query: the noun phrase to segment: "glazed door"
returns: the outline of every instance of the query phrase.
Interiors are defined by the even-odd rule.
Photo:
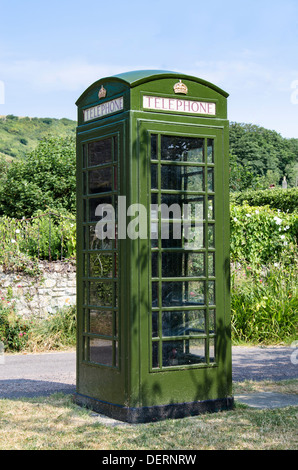
[[[142,139],[140,150],[146,156],[148,175],[147,179],[148,229],[148,274],[141,281],[141,287],[147,300],[141,313],[141,370],[144,405],[201,400],[218,397],[220,387],[225,390],[225,361],[228,343],[226,334],[227,276],[224,257],[226,252],[225,213],[223,179],[223,142],[221,129],[190,127],[180,125],[166,126],[151,123],[140,125]],[[143,141],[146,127],[146,142]]]

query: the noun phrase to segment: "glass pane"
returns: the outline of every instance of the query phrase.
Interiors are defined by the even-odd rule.
[[[161,242],[162,248],[183,248],[183,242],[182,238],[183,232],[183,227],[181,223],[172,223],[168,221],[163,221],[161,224]]]
[[[205,333],[205,310],[198,310],[196,311],[183,311],[179,312],[175,311],[166,311],[162,312],[162,334],[164,337],[175,336],[187,336],[195,334]]]
[[[204,139],[192,138],[173,136],[161,136],[161,159],[164,160],[177,161],[194,162],[199,163],[204,162]]]
[[[208,276],[215,276],[215,253],[208,253]]]
[[[109,196],[105,197],[101,197],[89,199],[89,222],[98,221],[103,217],[98,216],[100,215],[95,215],[96,210],[99,205],[107,205],[110,210],[114,210],[108,206],[113,204],[113,200],[112,196]],[[115,214],[115,209],[114,212]]]
[[[180,253],[162,252],[162,277],[197,277],[205,275],[205,270],[204,253]]]
[[[205,216],[205,202],[204,197],[200,196],[196,196],[198,197],[185,197],[183,209],[183,216],[185,220],[189,220],[190,218],[198,220],[204,220]]]
[[[208,180],[207,182],[208,192],[213,192],[214,190],[214,169],[212,168],[208,168],[208,177],[207,175]]]
[[[100,250],[104,249],[108,250],[112,249],[112,239],[106,238],[102,240],[96,236],[95,229],[95,225],[93,226],[89,226],[89,249],[96,250]]]
[[[86,172],[83,172],[83,195],[86,195],[87,193],[87,181],[86,181],[87,179]]]
[[[152,160],[156,160],[157,158],[157,135],[151,135],[151,158]]]
[[[214,338],[210,338],[209,341],[209,362],[213,363],[214,361],[215,363],[215,340]]]
[[[93,253],[89,255],[89,277],[97,277],[106,278],[113,277],[113,255],[111,254]]]
[[[158,337],[158,312],[152,312],[152,337]]]
[[[116,253],[114,253],[114,277],[117,278],[118,276],[118,254]]]
[[[202,363],[206,362],[206,360],[205,339],[193,339],[191,340],[190,340],[187,346],[188,346],[188,352],[191,357],[191,359],[190,357],[192,363]]]
[[[83,199],[83,221],[86,222],[87,220],[87,200],[85,199]]]
[[[90,310],[89,318],[90,324],[90,333],[91,333],[108,336],[112,336],[113,334],[113,313],[112,311],[108,311]]]
[[[195,191],[204,191],[204,168],[198,167],[185,166],[161,165],[161,189],[170,190]]]
[[[88,172],[89,184],[89,194],[112,191],[112,167],[106,167],[108,168],[103,168],[95,170],[92,170]]]
[[[119,354],[118,345],[118,341],[114,341],[115,353],[115,366],[118,367],[119,361]]]
[[[87,283],[85,282],[83,282],[83,304],[86,305],[87,303]]]
[[[151,238],[151,247],[154,248],[158,247],[158,222],[151,222],[150,230],[151,230],[150,236]]]
[[[114,154],[114,162],[118,160],[118,143],[117,138],[115,135],[113,138]]]
[[[205,299],[205,281],[188,281],[180,282],[162,282],[162,305],[169,307],[173,306],[200,305],[204,305]]]
[[[118,312],[116,311],[114,311],[114,318],[115,332],[115,336],[118,336]]]
[[[184,258],[184,265],[183,269],[185,277],[189,276],[190,277],[194,277],[205,276],[205,257],[204,253],[185,253]]]
[[[186,340],[164,341],[162,345],[162,365],[165,367],[181,365],[205,363],[206,362],[205,347],[205,339],[193,339],[191,340]]]
[[[156,164],[151,164],[151,188],[156,189],[157,189],[157,175],[158,165]]]
[[[208,245],[210,248],[214,248],[215,246],[215,226],[213,225],[208,225]]]
[[[165,194],[161,193],[161,208],[156,204],[152,207],[151,212],[151,219],[153,215],[156,220],[160,211],[161,215],[161,219],[175,219],[179,220],[183,217],[185,221],[192,219],[203,220],[204,216],[205,201],[203,196],[192,196],[180,194]]]
[[[152,306],[154,307],[158,307],[158,282],[152,282]]]
[[[214,305],[215,305],[215,281],[209,281],[208,286],[208,300],[209,304]]]
[[[112,161],[112,138],[107,139],[95,142],[88,143],[88,165],[89,167],[110,162]]]
[[[215,309],[209,309],[209,333],[215,333]]]
[[[152,253],[152,277],[158,277],[158,253],[156,252],[154,253]]]
[[[210,163],[214,163],[214,140],[212,139],[207,139],[207,162]]]
[[[89,339],[90,361],[98,363],[105,365],[112,366],[113,364],[113,345],[112,341],[95,338],[91,338],[93,339]]]
[[[191,224],[189,223],[190,224],[185,224],[183,228],[184,236],[185,249],[193,250],[198,249],[204,248],[205,244],[204,238],[204,224],[202,223]]]
[[[83,277],[87,277],[88,270],[87,265],[87,255],[83,254]]]
[[[88,151],[87,146],[85,143],[83,146],[83,168],[86,168],[87,164],[87,153]]]
[[[158,352],[158,343],[156,342],[152,342],[152,367],[155,368],[159,367]]]
[[[214,205],[214,196],[209,196],[208,199],[208,219],[213,219],[215,218]]]
[[[89,282],[89,304],[92,305],[107,307],[113,306],[113,282]]]

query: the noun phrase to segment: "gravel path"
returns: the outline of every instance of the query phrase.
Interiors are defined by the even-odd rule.
[[[45,396],[55,392],[74,393],[75,389],[76,365],[76,352],[56,352],[44,354],[31,354],[5,355],[3,365],[0,361],[0,398],[15,398],[25,396],[29,397],[41,395]],[[298,378],[298,357],[297,350],[289,347],[267,347],[269,348],[235,346],[232,350],[233,356],[233,381],[239,382],[247,379],[256,381],[265,380],[279,381],[287,379]]]

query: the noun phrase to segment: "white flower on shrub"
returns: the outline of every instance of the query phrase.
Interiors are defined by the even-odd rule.
[[[277,225],[281,225],[282,221],[283,220],[278,217],[276,216],[275,215],[274,219]]]
[[[13,243],[13,244],[17,242],[15,241],[17,240],[11,239],[11,243]]]
[[[281,235],[281,239],[285,239],[285,235]]]
[[[248,213],[248,214],[245,215],[250,218],[251,216],[252,215]]]
[[[20,233],[20,231],[21,230],[17,229],[16,228],[15,233]]]
[[[234,222],[237,222],[239,220],[235,217],[233,218]]]

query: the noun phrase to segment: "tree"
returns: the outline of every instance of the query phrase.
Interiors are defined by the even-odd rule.
[[[75,142],[74,138],[50,138],[41,141],[37,148],[28,155],[26,159],[13,162],[8,168],[5,179],[0,190],[0,213],[12,217],[20,218],[32,216],[37,210],[44,210],[48,207],[68,210],[66,211],[75,212],[76,165],[75,160]]]
[[[271,184],[280,185],[284,176],[289,176],[298,156],[298,139],[285,139],[275,131],[270,130],[251,124],[243,124],[232,122],[230,124],[230,152],[233,157],[231,163],[231,190],[259,189],[265,189]],[[289,183],[293,185],[293,177]]]

